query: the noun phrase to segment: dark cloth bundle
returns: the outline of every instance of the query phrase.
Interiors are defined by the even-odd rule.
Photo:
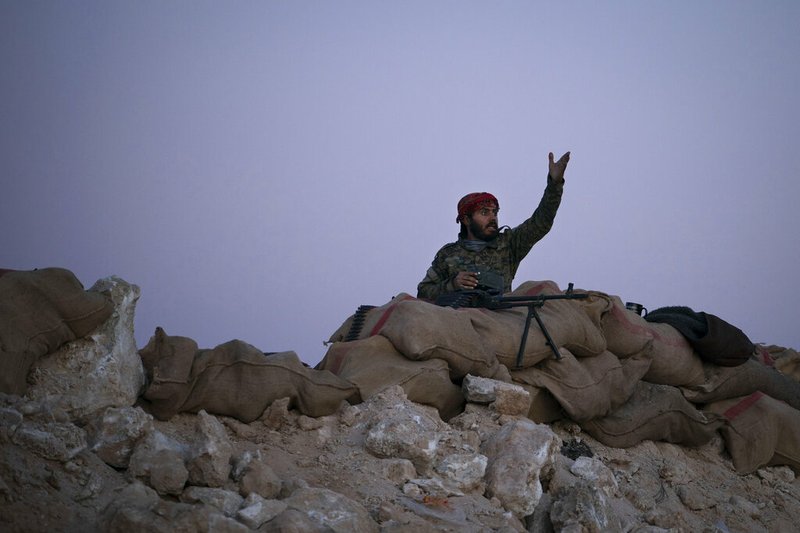
[[[693,311],[690,307],[672,306],[657,309],[648,313],[644,318],[650,322],[665,323],[670,325],[680,332],[703,360],[721,366],[738,366],[747,361],[754,352],[754,345],[743,331],[713,314]]]

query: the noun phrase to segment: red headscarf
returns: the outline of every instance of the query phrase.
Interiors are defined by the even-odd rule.
[[[458,215],[455,222],[459,223],[462,215],[470,215],[479,209],[488,205],[492,204],[499,209],[499,203],[494,195],[487,192],[476,192],[465,195],[458,203]]]

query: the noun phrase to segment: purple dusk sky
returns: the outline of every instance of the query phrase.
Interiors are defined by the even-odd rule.
[[[192,337],[205,349],[238,337],[266,351],[294,350],[312,366],[326,353],[322,342],[361,304],[381,305],[400,292],[413,293],[439,246],[456,239],[456,202],[466,192],[488,190],[501,200],[501,224],[517,225],[533,211],[545,186],[548,152],[572,151],[563,201],[552,231],[523,262],[515,282],[546,279],[605,292],[655,308],[677,304],[716,314],[744,330],[753,341],[800,348],[797,305],[800,300],[798,231],[800,187],[800,3],[787,1],[572,2],[370,1],[2,1],[0,13],[0,268],[28,269],[55,266],[71,269],[88,289],[97,279],[114,274],[141,287],[135,326],[140,347],[160,325],[170,334]]]

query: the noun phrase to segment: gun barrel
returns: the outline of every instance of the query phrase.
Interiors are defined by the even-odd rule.
[[[530,296],[503,296],[498,298],[497,301],[501,303],[534,303],[545,302],[549,300],[570,299],[583,299],[588,298],[589,295],[585,293],[574,293],[572,294],[542,295]]]

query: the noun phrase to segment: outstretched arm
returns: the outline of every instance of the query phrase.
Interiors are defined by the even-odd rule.
[[[560,203],[564,184],[564,174],[570,158],[570,152],[566,152],[558,161],[554,161],[554,156],[551,151],[548,156],[549,162],[547,184],[545,191],[536,209],[530,218],[512,230],[512,248],[514,260],[519,262],[526,256],[534,244],[542,238],[550,231]]]

